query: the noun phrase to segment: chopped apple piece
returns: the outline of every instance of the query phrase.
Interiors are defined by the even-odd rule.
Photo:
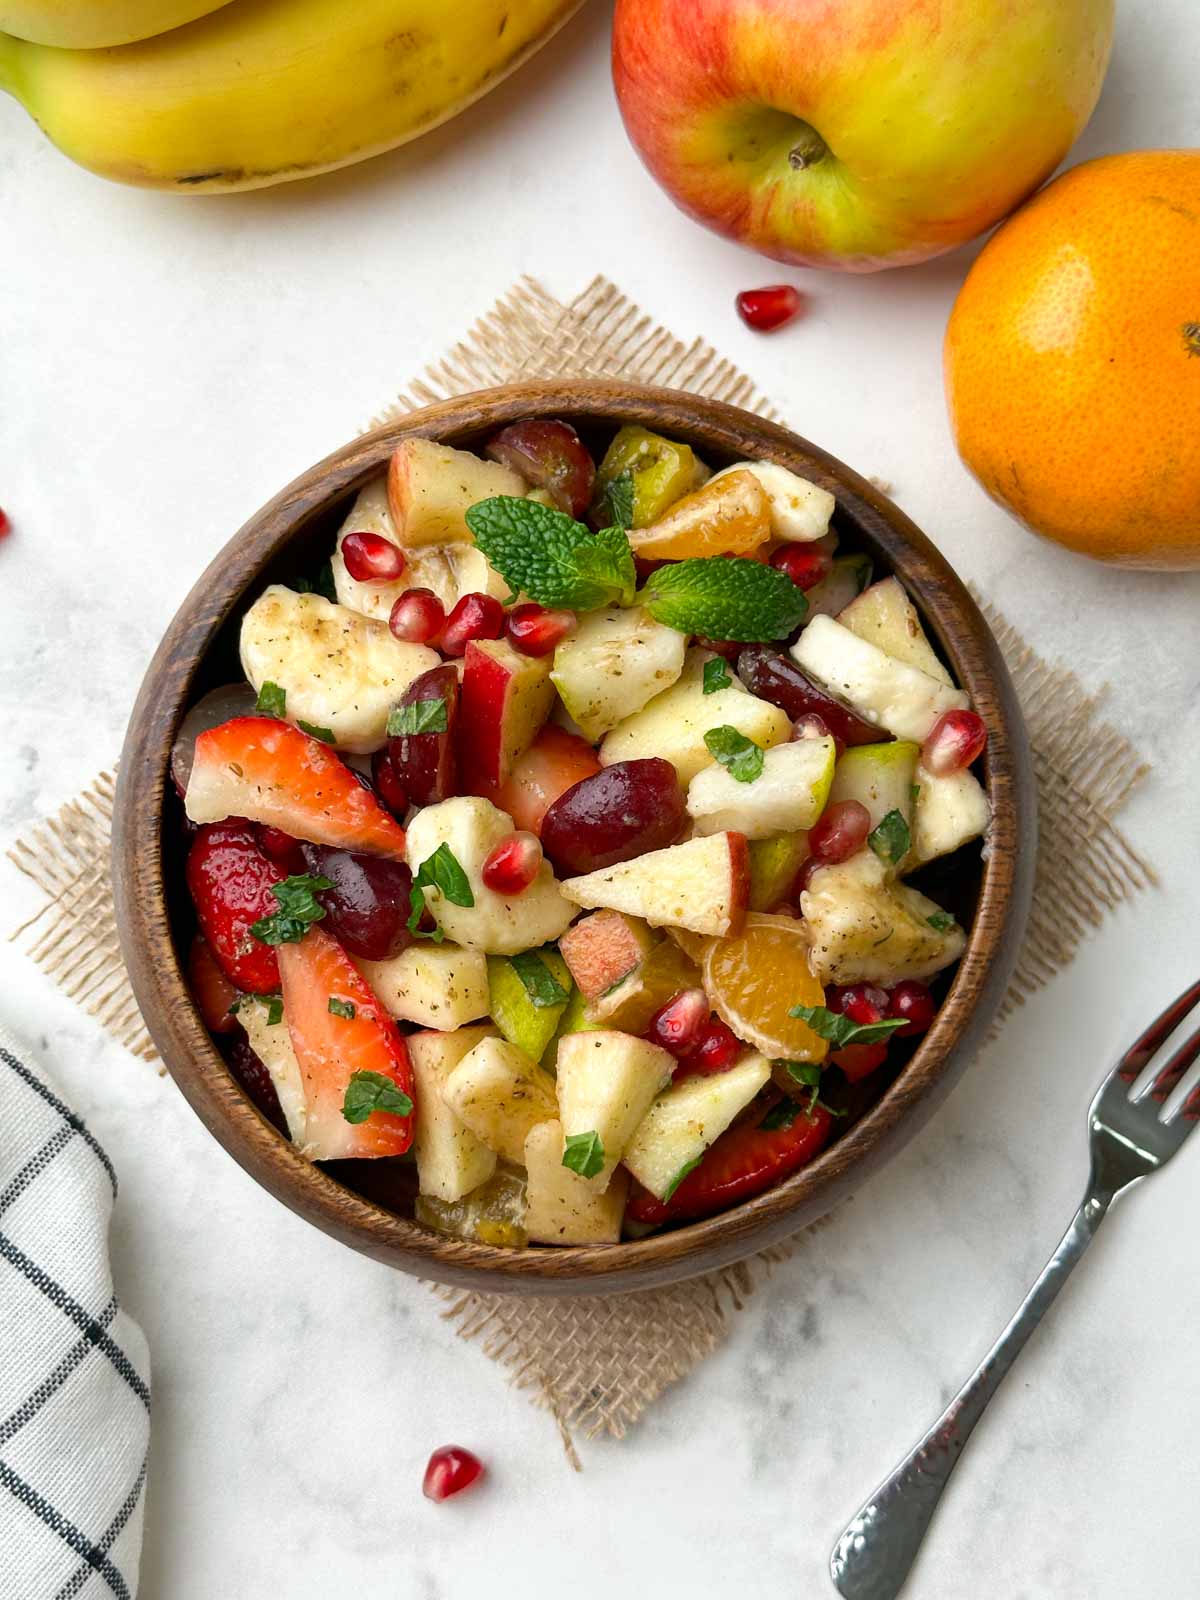
[[[868,810],[872,831],[892,810],[899,811],[911,830],[914,811],[913,789],[920,747],[912,741],[897,740],[883,743],[856,746],[845,750],[838,761],[829,798],[829,805],[855,799]]]
[[[549,659],[531,657],[516,650],[507,640],[482,640],[469,642],[465,656],[459,707],[457,740],[462,787],[474,793],[494,793],[510,774],[515,762],[530,746],[548,716],[554,700]]]
[[[648,1041],[614,1029],[601,1029],[571,1034],[560,1040],[557,1058],[557,1091],[560,1117],[565,1138],[595,1133],[600,1142],[603,1163],[586,1179],[597,1191],[605,1189],[628,1143],[652,1102],[670,1080],[676,1061],[667,1051]]]
[[[772,537],[778,540],[812,542],[828,535],[830,520],[837,505],[833,494],[776,463],[760,461],[737,462],[717,473],[711,481],[716,482],[735,472],[752,473],[767,496]]]
[[[628,1178],[623,1171],[616,1172],[604,1193],[563,1164],[564,1136],[561,1122],[551,1119],[532,1129],[526,1141],[524,1159],[527,1172],[525,1230],[530,1243],[562,1246],[612,1244],[619,1242],[628,1190]]]
[[[923,629],[915,607],[900,582],[894,577],[889,577],[866,589],[838,614],[837,621],[861,638],[875,645],[890,656],[922,671],[944,684],[952,686],[952,678],[934,650]]]
[[[792,726],[783,710],[749,693],[735,676],[727,687],[705,695],[703,676],[705,663],[714,658],[712,652],[694,648],[688,651],[680,680],[648,702],[642,710],[623,720],[604,739],[599,752],[602,765],[646,757],[661,757],[673,762],[681,785],[686,788],[700,770],[713,764],[714,759],[704,743],[704,733],[716,727],[730,725],[765,749],[789,740]]]
[[[806,626],[790,653],[800,667],[867,721],[886,730],[897,738],[922,743],[941,714],[948,710],[969,708],[968,696],[904,662],[897,661],[832,618],[819,615]]]
[[[444,1083],[442,1093],[447,1104],[480,1141],[499,1156],[519,1164],[523,1162],[525,1139],[534,1126],[557,1115],[555,1080],[552,1075],[509,1041],[492,1037],[482,1039],[455,1066]]]
[[[586,738],[593,743],[623,719],[640,710],[650,699],[677,681],[684,667],[686,637],[674,629],[655,622],[643,608],[609,607],[585,616],[574,633],[556,647],[551,677],[565,709]]]
[[[736,829],[752,840],[766,839],[775,834],[810,829],[824,810],[834,777],[837,750],[831,736],[779,744],[765,752],[762,771],[752,782],[738,781],[727,768],[712,765],[695,775],[688,789],[687,806],[700,835]]]
[[[417,811],[407,831],[406,853],[414,874],[445,843],[468,879],[473,900],[470,906],[458,906],[436,888],[425,889],[426,905],[446,937],[464,946],[496,955],[509,955],[558,939],[575,916],[575,905],[564,897],[548,862],[543,862],[535,879],[520,895],[506,897],[487,888],[482,881],[482,866],[493,847],[513,832],[511,819],[484,798],[460,795]]]
[[[245,1030],[250,1046],[266,1068],[274,1086],[292,1142],[301,1148],[305,1145],[306,1101],[303,1077],[280,1001],[279,1021],[270,1022],[273,997],[245,995],[238,1001],[237,1016]]]
[[[481,950],[421,940],[390,959],[379,961],[359,960],[355,962],[380,1001],[393,1017],[427,1028],[450,1032],[489,1014],[487,959]]]
[[[927,979],[958,959],[966,946],[963,931],[936,903],[905,885],[890,882],[885,865],[869,850],[863,850],[843,863],[820,868],[801,897],[801,908],[810,942],[810,966],[822,985],[864,982],[891,985],[905,979]]]
[[[728,474],[719,474],[674,504],[666,514],[647,527],[629,532],[630,544],[636,556],[644,559],[667,560],[709,557],[725,554],[748,555],[770,540],[772,530],[769,501],[755,475],[745,470]]]
[[[529,987],[512,959],[502,956],[487,957],[487,974],[491,1016],[505,1038],[534,1060],[539,1059],[553,1036],[568,1002],[572,982],[570,971],[561,956],[551,948],[524,952],[521,957],[521,963],[538,963],[563,990],[563,1001],[548,1002],[545,996]]]
[[[420,1193],[445,1201],[457,1201],[490,1179],[496,1169],[496,1156],[464,1124],[444,1098],[444,1086],[458,1063],[488,1035],[488,1027],[473,1027],[450,1032],[420,1032],[409,1036],[407,1043],[416,1083],[416,1115],[413,1147],[416,1158]]]
[[[653,1103],[625,1150],[624,1165],[656,1197],[663,1200],[744,1107],[750,1103],[771,1078],[771,1062],[765,1057],[753,1051],[725,1072],[709,1076],[693,1075],[671,1084]]]
[[[240,637],[241,658],[244,674],[257,692],[269,681],[285,691],[287,720],[328,731],[339,750],[369,755],[386,743],[387,716],[409,683],[440,662],[436,652],[422,645],[395,640],[387,626],[313,593],[297,593],[279,584],[269,586],[243,616]]]
[[[972,840],[985,834],[991,822],[991,808],[986,793],[976,777],[967,769],[937,777],[918,765],[915,777],[917,795],[912,853],[902,866],[905,871],[953,851]]]
[[[630,861],[564,881],[560,887],[566,899],[586,908],[605,907],[638,916],[653,926],[678,926],[699,934],[725,938],[738,931],[744,916],[750,886],[745,835],[730,831],[696,839],[645,854]]]
[[[750,842],[748,851],[750,875],[749,910],[753,912],[770,912],[782,901],[788,898],[798,872],[810,853],[805,831]]]
[[[523,478],[505,466],[427,439],[411,438],[403,440],[391,457],[388,475],[388,504],[397,539],[405,549],[456,541],[473,542],[465,520],[465,512],[479,501],[498,495],[525,497],[527,486]]]
[[[592,1001],[613,988],[635,970],[657,941],[646,923],[613,910],[600,910],[580,919],[560,939],[559,950],[585,1000]]]
[[[670,940],[664,939],[654,947],[637,967],[613,988],[589,1003],[587,1009],[588,1020],[598,1026],[617,1028],[630,1033],[641,1034],[646,1030],[653,1015],[679,992],[702,986],[699,970],[679,946]]]

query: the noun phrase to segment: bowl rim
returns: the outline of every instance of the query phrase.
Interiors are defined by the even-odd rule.
[[[423,1277],[490,1291],[604,1293],[652,1287],[724,1267],[786,1238],[828,1211],[921,1128],[982,1044],[1008,984],[1030,904],[1036,823],[1029,751],[1020,709],[996,642],[970,594],[937,548],[882,491],[814,444],[771,421],[706,396],[609,380],[556,380],[505,385],[437,402],[370,430],[313,465],[253,515],[213,559],[179,607],[146,672],[132,713],[120,762],[113,818],[113,883],[122,953],[148,1028],[174,1080],[208,1128],[240,1165],[294,1211],[366,1254]],[[171,745],[204,654],[272,560],[308,525],[382,471],[399,440],[416,435],[462,444],[514,420],[560,415],[597,424],[635,422],[686,440],[719,457],[775,460],[835,493],[841,511],[901,579],[989,728],[986,786],[994,816],[968,943],[933,1025],[897,1078],[865,1114],[809,1165],[774,1188],[727,1211],[665,1233],[610,1246],[505,1248],[445,1239],[355,1193],[299,1153],[255,1108],[228,1071],[191,1001],[167,909],[162,843],[163,805]]]

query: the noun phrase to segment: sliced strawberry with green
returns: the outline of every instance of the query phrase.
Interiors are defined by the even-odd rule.
[[[261,851],[254,826],[237,817],[199,827],[186,860],[186,878],[202,933],[215,964],[238,992],[269,993],[279,989],[279,969],[274,949],[250,934],[252,924],[280,909],[270,890],[285,876],[281,868]],[[194,989],[199,1007],[212,1028],[198,989]]]
[[[404,856],[405,831],[331,749],[321,741],[274,717],[248,716],[233,719],[198,735],[185,800],[186,813],[193,822],[213,822],[232,816],[248,818],[300,840],[374,854]]]
[[[393,1156],[407,1152],[413,1139],[413,1074],[405,1043],[395,1024],[335,938],[316,925],[299,942],[280,945],[278,952],[285,1016],[304,1082],[306,1122],[305,1154],[316,1160]]]
[[[239,1023],[232,1009],[238,998],[238,991],[218,965],[208,941],[201,934],[197,934],[190,947],[188,959],[188,984],[200,1015],[209,1031],[215,1034],[233,1034],[239,1029]]]
[[[625,1214],[631,1220],[653,1224],[703,1218],[761,1193],[808,1163],[825,1146],[834,1122],[831,1113],[819,1102],[810,1109],[796,1101],[782,1101],[753,1120],[736,1124],[714,1142],[695,1169],[684,1177],[668,1201],[661,1201],[634,1180]]]
[[[831,1053],[829,1059],[831,1064],[840,1068],[849,1082],[856,1083],[873,1073],[884,1063],[888,1054],[888,1041],[880,1041],[875,1043],[851,1044]]]

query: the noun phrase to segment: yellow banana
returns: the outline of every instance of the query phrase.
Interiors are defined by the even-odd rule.
[[[383,152],[447,120],[522,63],[577,9],[583,0],[233,0],[209,16],[143,42],[106,50],[63,51],[0,35],[0,86],[16,96],[58,147],[82,165],[117,182],[187,192],[241,190],[301,178]]]
[[[213,12],[227,0],[0,0],[0,31],[37,43],[62,48],[93,48],[121,45],[153,36]]]

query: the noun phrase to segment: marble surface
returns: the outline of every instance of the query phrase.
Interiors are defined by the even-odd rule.
[[[631,1438],[587,1447],[582,1477],[566,1468],[553,1427],[443,1324],[425,1290],[325,1239],[271,1201],[213,1143],[169,1083],[110,1043],[10,945],[0,944],[0,1009],[42,1049],[114,1157],[123,1179],[113,1243],[124,1299],[148,1330],[155,1366],[156,1426],[142,1589],[147,1600],[257,1600],[268,1592],[462,1600],[485,1591],[554,1597],[568,1590],[825,1595],[827,1551],[846,1517],[974,1363],[1060,1235],[1085,1178],[1083,1113],[1092,1085],[1150,1012],[1196,976],[1197,612],[1200,578],[1105,572],[1028,539],[981,495],[952,453],[940,392],[940,331],[970,253],[873,281],[809,274],[810,317],[773,341],[752,336],[731,313],[736,290],[781,274],[690,225],[659,194],[626,147],[606,77],[607,6],[598,2],[517,79],[419,146],[325,180],[234,198],[185,199],[113,188],[77,170],[43,141],[13,102],[0,101],[0,206],[7,241],[1,314],[0,497],[17,529],[0,550],[0,840],[49,813],[113,759],[142,669],[173,610],[209,557],[255,506],[356,427],[526,271],[568,297],[601,270],[686,339],[701,333],[750,371],[795,426],[893,489],[900,502],[1044,653],[1072,662],[1156,767],[1124,821],[1163,885],[1102,926],[1069,971],[1013,1018],[929,1128],[760,1293],[719,1355],[656,1406]],[[1182,1600],[1197,1585],[1200,1383],[1191,1357],[1200,1304],[1193,1221],[1200,1198],[1200,1151],[1193,1151],[1119,1210],[976,1437],[909,1591],[925,1600]],[[1125,0],[1109,85],[1075,158],[1123,148],[1200,142],[1191,0]],[[449,1439],[473,1445],[491,1461],[492,1483],[468,1502],[434,1509],[417,1492],[428,1449]],[[37,902],[6,862],[0,865],[4,929]]]

